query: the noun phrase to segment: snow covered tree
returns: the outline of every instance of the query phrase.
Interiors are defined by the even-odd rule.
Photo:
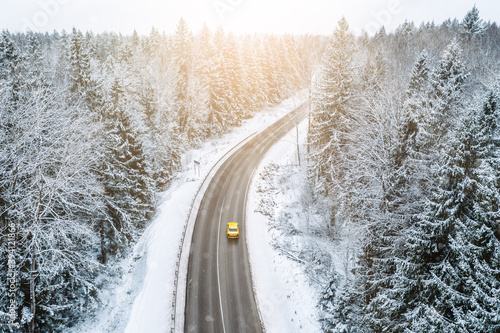
[[[287,51],[285,46],[281,38],[269,38],[269,55],[273,65],[272,77],[274,85],[276,88],[276,92],[275,94],[277,97],[276,103],[289,96],[289,85],[293,80],[292,73],[287,73],[288,68],[287,63],[289,61]]]
[[[143,133],[142,135],[147,143],[143,143],[145,150],[144,152],[147,157],[148,173],[154,181],[157,189],[164,188],[172,179],[175,171],[179,170],[180,158],[180,144],[178,136],[175,130],[173,129],[174,125],[162,116],[155,91],[148,83],[144,82],[141,86],[139,94],[139,101],[145,113],[145,124],[149,130],[148,133]]]
[[[188,91],[189,79],[191,68],[191,36],[186,23],[182,17],[178,24],[174,39],[173,52],[173,59],[176,72],[175,83],[175,106],[177,114],[179,130],[182,132],[186,132],[188,119],[190,117],[188,107]]]
[[[430,94],[431,100],[431,112],[429,115],[434,136],[433,140],[439,144],[442,139],[447,133],[450,126],[458,120],[459,115],[454,110],[460,106],[461,94],[468,75],[464,66],[461,55],[462,51],[457,40],[453,40],[448,46],[444,52],[437,68],[431,75],[432,85]]]
[[[239,57],[239,48],[233,35],[225,33],[221,27],[216,32],[213,39],[213,61],[209,70],[210,83],[209,86],[209,100],[210,104],[209,123],[217,125],[212,129],[220,128],[217,132],[221,133],[231,127],[241,123],[242,115],[241,95],[242,93],[241,83],[242,77],[242,70]]]
[[[351,180],[336,185],[333,197],[344,203],[351,203],[349,209],[336,209],[336,199],[330,203],[336,213],[336,221],[343,219],[346,225],[361,223],[365,231],[357,257],[357,266],[347,281],[330,284],[320,302],[325,315],[322,321],[324,331],[336,332],[498,332],[499,268],[498,260],[500,232],[498,221],[499,194],[498,129],[497,95],[490,92],[482,103],[469,102],[477,89],[494,80],[486,68],[496,68],[496,60],[486,61],[490,67],[484,67],[482,59],[495,57],[495,53],[482,49],[484,42],[472,44],[463,39],[464,51],[455,39],[438,58],[442,43],[447,43],[460,33],[461,27],[456,19],[440,26],[430,23],[418,28],[407,22],[394,34],[363,40],[359,46],[372,48],[365,54],[373,60],[375,47],[383,47],[387,60],[387,76],[391,78],[391,91],[382,90],[359,102],[361,106],[354,114],[346,132],[341,158],[336,158],[346,169],[344,178]],[[422,49],[427,50],[420,54],[410,73],[411,64]],[[377,109],[381,109],[384,116],[378,117]],[[365,92],[376,84],[364,86]],[[318,80],[320,88],[322,83],[321,73]],[[467,70],[462,55],[467,59]],[[437,66],[431,68],[437,58]]]
[[[261,42],[250,39],[248,36],[244,42],[244,52],[242,52],[243,63],[245,64],[246,78],[243,83],[246,92],[245,96],[246,98],[244,102],[247,108],[253,113],[259,110],[267,101],[266,92],[264,88],[265,86],[265,78],[260,65],[260,60],[258,57],[258,46]]]
[[[158,56],[160,52],[161,37],[157,29],[153,26],[149,35],[146,39],[146,51],[151,58],[153,58],[158,57]],[[186,29],[181,33],[187,32],[187,26],[185,21],[181,18],[181,19],[178,26],[179,29],[182,25],[182,29]]]
[[[61,331],[82,314],[95,309],[97,288],[93,282],[98,266],[92,255],[95,239],[91,224],[93,214],[99,210],[99,186],[90,173],[96,162],[91,153],[98,141],[96,133],[99,129],[86,118],[80,115],[75,105],[68,106],[62,90],[50,85],[44,72],[37,43],[32,39],[28,52],[17,68],[28,78],[21,87],[22,94],[18,100],[15,113],[4,113],[4,106],[10,109],[11,105],[1,103],[0,115],[11,117],[7,140],[2,142],[3,151],[0,155],[9,160],[0,159],[3,222],[17,224],[16,254],[17,286],[16,300],[19,305],[17,310],[19,327],[26,331]],[[2,281],[6,272],[2,270]],[[7,304],[3,298],[2,305]]]
[[[364,333],[369,331],[362,321],[363,310],[362,309],[362,299],[355,288],[356,284],[355,280],[349,279],[341,283],[335,290],[333,283],[329,286],[319,304],[325,313],[325,317],[321,318],[322,330],[329,333],[353,333],[355,332]]]
[[[326,289],[321,298],[319,304],[321,310],[324,315],[320,320],[323,332],[334,333],[357,332],[366,332],[360,319],[362,312],[362,299],[355,289],[356,281],[352,278],[339,279],[339,276],[333,276],[327,285]]]
[[[421,202],[422,188],[426,186],[428,175],[426,161],[429,157],[425,155],[425,149],[423,145],[430,141],[426,128],[428,120],[426,116],[429,108],[430,72],[428,61],[428,52],[423,50],[414,66],[397,126],[398,135],[391,152],[391,158],[392,170],[390,178],[390,185],[387,189],[386,198],[386,204],[389,211],[401,214],[417,210],[417,206]]]
[[[383,54],[379,48],[373,60],[370,58],[364,69],[363,74],[363,89],[365,90],[365,94],[372,93],[376,93],[381,91],[384,84],[386,73],[386,63]]]
[[[362,111],[358,111],[347,145],[345,165],[345,179],[341,188],[343,207],[337,211],[336,221],[340,230],[348,223],[363,230],[355,269],[353,270],[354,276],[342,287],[343,291],[334,302],[343,304],[332,308],[339,313],[332,314],[353,331],[380,331],[382,327],[390,327],[391,317],[387,315],[385,307],[388,306],[385,295],[391,288],[391,278],[395,269],[394,256],[399,247],[398,232],[403,225],[400,213],[390,206],[391,189],[394,185],[392,177],[395,170],[392,153],[393,145],[398,136],[396,118],[399,110],[393,103],[390,96],[386,101],[377,96],[375,100],[368,100]],[[350,307],[346,302],[354,302]]]
[[[127,113],[123,88],[119,79],[115,78],[108,94],[105,123],[108,150],[100,170],[105,193],[107,218],[100,223],[98,227],[101,238],[101,261],[106,262],[106,253],[116,254],[121,252],[134,238],[137,230],[142,230],[154,211],[154,203],[153,182],[147,171],[142,143],[138,140],[138,133],[133,129],[130,117]]]
[[[351,124],[352,116],[352,100],[355,94],[353,83],[354,78],[353,57],[355,51],[354,46],[354,37],[348,30],[346,19],[341,18],[325,52],[317,85],[314,92],[312,112],[310,116],[311,123],[308,134],[311,162],[310,171],[317,190],[329,197],[333,204],[332,210],[338,210],[343,204],[343,197],[346,192],[341,185],[344,179],[345,158],[347,150],[348,135],[352,129]],[[339,313],[335,311],[335,303],[330,300],[325,300],[323,307],[332,311],[331,318],[326,318],[323,322],[323,328],[328,331],[336,332],[345,331],[355,331],[355,328],[349,328],[349,322],[340,323],[335,321],[344,320],[348,322],[351,314],[345,314],[345,318]],[[336,214],[332,213],[329,223],[330,228],[335,227]]]
[[[294,37],[290,35],[285,35],[282,40],[283,53],[281,53],[285,55],[285,75],[287,78],[287,91],[288,95],[292,94],[298,89],[300,89],[302,84],[301,71],[303,66],[299,57],[297,47],[297,43]]]
[[[80,98],[87,99],[87,93],[91,86],[90,59],[89,53],[83,41],[83,34],[74,28],[69,41],[69,45],[68,49],[69,55],[68,54],[69,66],[68,71],[71,84],[70,88],[76,99]]]
[[[471,41],[475,37],[481,36],[484,32],[485,28],[484,24],[480,18],[479,14],[479,10],[477,8],[475,4],[472,9],[466,14],[461,24],[464,31],[464,35],[466,36],[467,41]]]
[[[140,38],[135,28],[132,34],[132,45],[135,49],[139,46],[140,42]]]
[[[263,89],[265,93],[266,102],[272,105],[277,103],[279,100],[277,84],[275,83],[274,70],[274,63],[271,56],[270,48],[268,45],[268,38],[263,38],[262,40],[256,41],[256,54],[258,63],[258,67],[262,70],[261,71],[263,78]]]
[[[245,118],[248,112],[243,105],[244,95],[243,97],[244,92],[242,87],[243,75],[243,70],[240,57],[240,49],[237,41],[234,35],[230,33],[226,37],[223,49],[223,55],[225,68],[223,72],[225,76],[224,80],[227,84],[228,90],[226,91],[228,104],[228,114],[229,124],[232,126],[240,126],[243,118]]]
[[[350,114],[350,108],[349,103],[353,96],[353,89],[352,84],[354,73],[352,60],[354,52],[354,37],[348,30],[346,19],[342,18],[332,36],[328,47],[325,53],[319,81],[315,92],[311,117],[311,124],[308,136],[309,143],[311,147],[311,154],[313,177],[319,188],[327,194],[335,179],[341,178],[342,169],[339,165],[342,159],[341,154],[342,147],[345,142],[345,134],[349,130]]]
[[[395,34],[404,37],[408,37],[414,35],[416,31],[416,28],[414,22],[409,22],[406,20],[401,24],[400,24],[396,30]]]
[[[400,260],[394,297],[400,299],[407,307],[402,313],[401,328],[416,332],[442,331],[489,332],[498,330],[500,326],[498,315],[500,306],[498,291],[500,287],[500,242],[495,233],[500,218],[497,204],[498,189],[491,181],[491,174],[481,166],[486,158],[492,135],[490,127],[484,126],[488,108],[480,106],[479,110],[472,110],[464,118],[443,159],[445,164],[438,173],[439,184],[424,212],[418,215],[415,227],[409,229],[407,234],[408,244],[404,259]]]
[[[0,76],[3,80],[7,79],[7,75],[12,75],[14,71],[16,65],[19,60],[19,52],[17,48],[14,44],[12,40],[11,34],[7,31],[3,29],[0,39]]]
[[[5,102],[10,104],[10,108],[7,108],[7,112],[11,112],[15,109],[21,93],[20,89],[22,78],[18,75],[17,70],[21,57],[18,47],[15,45],[9,32],[4,30],[0,37],[0,82],[2,82],[2,90],[9,94]]]
[[[214,55],[214,49],[212,37],[212,33],[206,24],[204,24],[201,31],[198,36],[196,46],[198,56],[193,58],[195,70],[196,73],[199,78],[201,84],[206,91],[208,91],[209,83],[209,75],[212,58]],[[206,99],[204,102],[207,103]]]
[[[228,86],[225,63],[224,54],[223,50],[225,41],[225,35],[223,30],[219,27],[214,36],[213,55],[209,70],[209,115],[208,119],[209,131],[210,134],[222,134],[228,127],[229,121],[228,116],[230,105],[227,92]]]
[[[0,235],[1,239],[0,246],[0,277],[1,281],[8,281],[9,263],[8,264],[9,254],[7,245],[9,241],[18,241],[18,237],[9,238],[9,226],[13,224],[16,230],[18,225],[16,224],[17,216],[10,208],[14,202],[13,187],[15,183],[16,176],[8,177],[13,174],[17,174],[16,167],[18,165],[14,148],[16,145],[16,140],[14,136],[17,130],[17,117],[20,113],[16,112],[20,105],[20,96],[22,89],[19,80],[16,76],[17,69],[21,60],[18,47],[14,43],[9,32],[4,30],[0,36]],[[6,283],[0,283],[0,310],[3,314],[9,312],[10,299],[7,297],[9,290]],[[19,253],[12,253],[13,257],[16,263],[21,261],[22,257]],[[22,297],[16,294],[14,299],[18,305]],[[1,328],[7,330],[4,325],[6,320],[2,320]],[[18,286],[19,280],[17,280],[14,285]],[[18,271],[16,266],[15,273]]]

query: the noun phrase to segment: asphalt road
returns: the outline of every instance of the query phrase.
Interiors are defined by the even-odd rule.
[[[211,332],[218,333],[263,332],[253,292],[245,235],[245,227],[246,195],[253,173],[269,148],[305,117],[307,112],[307,104],[304,104],[254,137],[231,155],[214,176],[204,195],[195,224],[189,256],[184,327],[184,332]],[[228,239],[225,232],[226,222],[238,222],[240,226],[240,239]]]

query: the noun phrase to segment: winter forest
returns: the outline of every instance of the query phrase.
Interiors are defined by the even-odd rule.
[[[237,129],[244,119],[301,91],[308,91],[310,106],[307,141],[307,186],[301,189],[313,199],[313,209],[321,213],[324,236],[333,245],[349,237],[355,247],[348,270],[329,270],[321,277],[322,291],[318,301],[323,332],[500,332],[500,179],[498,117],[500,61],[500,29],[495,22],[483,22],[475,6],[461,19],[450,19],[442,23],[405,23],[392,33],[383,28],[373,36],[351,34],[347,20],[341,18],[331,36],[254,34],[238,36],[220,29],[193,32],[182,18],[172,36],[152,29],[150,35],[82,32],[76,28],[69,32],[37,33],[2,32],[0,36],[0,310],[1,332],[63,332],[84,318],[95,315],[102,303],[99,292],[116,273],[112,264],[127,255],[155,214],[158,196],[182,171],[181,154],[207,139]],[[16,301],[16,325],[8,325],[11,299]],[[323,267],[321,260],[311,264]]]
[[[496,24],[483,23],[475,6],[461,22],[449,20],[440,25],[404,23],[394,34],[379,33],[372,38],[353,38],[344,19],[340,21],[326,49],[315,87],[309,135],[311,165],[310,174],[314,195],[325,198],[329,209],[328,225],[333,239],[341,237],[345,230],[361,229],[353,268],[343,276],[332,276],[320,302],[324,310],[323,329],[328,332],[500,332],[500,257],[499,192],[498,111],[499,30]]]
[[[309,37],[248,36],[237,37],[219,30],[212,34],[207,27],[194,36],[182,19],[174,36],[162,35],[153,29],[149,36],[83,33],[77,30],[50,34],[15,34],[3,31],[0,38],[0,152],[0,206],[2,229],[0,272],[2,281],[7,281],[8,255],[7,239],[13,228],[18,230],[15,251],[18,315],[23,331],[49,332],[62,331],[99,306],[98,289],[106,283],[106,264],[123,256],[144,229],[155,211],[155,193],[169,185],[169,181],[179,172],[179,157],[183,151],[209,136],[218,135],[238,125],[264,105],[276,103],[301,88],[314,59],[307,50],[316,49],[317,38]],[[2,283],[0,291],[1,312],[8,313],[8,284]]]

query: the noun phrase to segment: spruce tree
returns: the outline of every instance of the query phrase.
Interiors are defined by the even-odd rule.
[[[379,48],[373,60],[370,58],[364,69],[363,74],[363,87],[366,95],[372,93],[376,94],[381,92],[384,86],[384,82],[386,79],[387,65],[382,52]]]
[[[266,96],[267,102],[272,105],[276,104],[280,101],[279,96],[279,88],[277,80],[277,75],[275,69],[276,63],[275,65],[272,46],[272,41],[270,37],[268,37],[263,39],[260,43],[258,50],[258,56],[263,76],[264,76]]]
[[[141,135],[148,140],[143,144],[144,148],[144,152],[147,157],[147,172],[155,183],[156,189],[160,190],[166,186],[173,178],[174,172],[178,170],[180,162],[180,145],[178,137],[170,128],[171,124],[162,116],[155,90],[145,81],[139,88],[139,101],[143,109],[145,116],[145,124],[148,128],[148,132]]]
[[[11,35],[8,31],[4,30],[0,37],[0,80],[3,84],[3,89],[6,89],[6,93],[8,94],[8,98],[6,101],[9,105],[8,111],[11,111],[16,108],[16,104],[18,101],[22,92],[20,87],[22,79],[18,74],[17,71],[18,66],[22,58],[18,47],[14,43]]]
[[[215,32],[212,55],[213,55],[209,70],[209,114],[208,119],[209,133],[218,135],[227,130],[230,122],[229,118],[230,104],[227,91],[228,87],[228,76],[226,73],[226,68],[224,54],[225,35],[223,30],[220,28]]]
[[[489,142],[491,141],[491,130],[484,124],[487,108],[482,107],[478,110],[471,110],[463,119],[443,160],[445,164],[438,174],[439,183],[425,211],[419,215],[415,227],[408,231],[408,249],[405,260],[400,261],[397,288],[402,292],[398,296],[409,305],[403,315],[406,323],[405,328],[414,332],[442,331],[491,332],[500,329],[498,291],[500,287],[500,243],[494,232],[499,218],[498,208],[494,205],[498,197],[498,190],[491,182],[491,174],[484,172],[481,167],[487,155]]]
[[[107,145],[106,159],[101,166],[101,180],[105,189],[105,195],[107,215],[106,219],[102,220],[98,227],[101,240],[101,261],[106,262],[106,253],[117,254],[122,252],[130,242],[134,240],[138,230],[143,230],[154,210],[154,202],[153,181],[147,171],[146,159],[139,135],[133,128],[131,118],[127,113],[123,87],[119,79],[115,78],[108,94],[105,118]]]
[[[332,185],[335,178],[341,177],[341,170],[338,166],[341,159],[341,148],[345,142],[345,135],[348,130],[350,118],[349,103],[352,98],[353,92],[352,82],[354,75],[352,60],[354,52],[353,46],[355,37],[348,31],[348,23],[342,18],[332,36],[324,56],[320,78],[315,93],[308,140],[311,147],[311,158],[313,162],[312,168],[315,181],[320,189],[327,192]]]
[[[200,79],[202,86],[206,89],[208,89],[209,83],[209,77],[210,63],[211,59],[214,55],[214,49],[213,45],[212,34],[210,30],[206,24],[204,24],[200,33],[198,37],[197,44],[197,48],[198,56],[193,59],[196,63],[195,70]]]
[[[174,39],[173,52],[173,59],[176,72],[175,83],[175,106],[177,114],[178,127],[181,132],[185,132],[187,128],[188,118],[190,117],[188,107],[188,93],[189,79],[191,68],[191,61],[190,57],[191,47],[191,35],[186,24],[185,20],[181,18],[178,24]]]
[[[392,149],[391,154],[392,173],[390,181],[391,185],[387,190],[386,199],[387,208],[392,212],[402,214],[417,210],[418,203],[421,201],[419,197],[423,192],[427,176],[426,151],[426,145],[430,140],[426,131],[427,114],[429,106],[430,72],[427,51],[423,50],[414,66],[406,92],[397,129],[398,135]]]
[[[433,140],[439,144],[446,135],[451,125],[458,120],[460,115],[453,111],[461,107],[461,95],[468,76],[462,57],[462,50],[457,40],[453,40],[444,51],[438,66],[431,76],[432,86],[430,94],[431,102],[430,101],[431,111],[428,117],[431,119],[429,131],[434,134]]]
[[[74,27],[69,43],[68,51],[69,53],[68,57],[69,63],[68,71],[71,84],[70,90],[73,94],[75,99],[84,98],[82,99],[87,100],[87,95],[88,91],[91,87],[90,68],[90,56],[83,40],[83,34]]]
[[[19,60],[19,52],[12,39],[11,35],[7,30],[3,30],[0,37],[0,79],[7,80],[8,76],[13,74],[16,65]]]
[[[479,10],[477,8],[475,4],[472,9],[466,14],[461,24],[462,28],[463,28],[465,37],[466,37],[467,41],[471,41],[474,37],[478,37],[482,35],[485,30],[484,24],[480,18],[479,14]]]
[[[311,173],[317,189],[328,196],[337,205],[341,204],[337,195],[341,195],[339,186],[342,182],[342,161],[345,151],[345,145],[350,127],[351,115],[351,100],[354,94],[353,82],[354,76],[353,63],[354,47],[354,37],[348,30],[348,23],[342,18],[332,36],[324,56],[321,69],[321,73],[314,96],[312,112],[310,116],[311,124],[308,135],[312,162]],[[353,318],[350,313],[342,315],[336,311],[335,302],[332,303],[331,297],[327,297],[326,303],[322,306],[334,310],[333,318],[344,321],[338,324],[329,319],[323,323],[324,328],[334,332],[341,331],[355,331],[349,318]],[[354,290],[348,287],[349,291]]]
[[[224,60],[224,81],[227,87],[226,94],[228,115],[227,113],[228,124],[231,126],[240,126],[242,119],[246,117],[247,112],[243,105],[244,96],[242,87],[243,71],[240,58],[240,51],[238,43],[234,35],[229,33],[226,37],[222,47],[222,51]]]
[[[258,45],[260,45],[260,41],[253,41],[249,38],[247,38],[245,45],[246,52],[242,53],[245,59],[247,78],[246,82],[247,86],[247,100],[248,108],[253,112],[258,111],[267,101],[265,88],[265,79],[258,56]]]
[[[294,37],[290,35],[284,36],[282,41],[283,53],[281,54],[285,56],[284,62],[285,66],[285,75],[288,79],[286,81],[288,94],[294,93],[297,89],[301,88],[301,72],[303,65],[299,56],[297,48],[297,43]]]

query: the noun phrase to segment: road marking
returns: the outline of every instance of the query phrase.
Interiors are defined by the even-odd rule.
[[[220,306],[222,323],[223,331],[224,333],[226,332],[222,305],[221,287],[220,280],[219,256],[220,241],[221,227],[221,218],[225,203],[225,196],[224,198],[220,212],[219,221],[218,231],[217,250],[217,261],[216,259],[217,269],[218,289]]]

